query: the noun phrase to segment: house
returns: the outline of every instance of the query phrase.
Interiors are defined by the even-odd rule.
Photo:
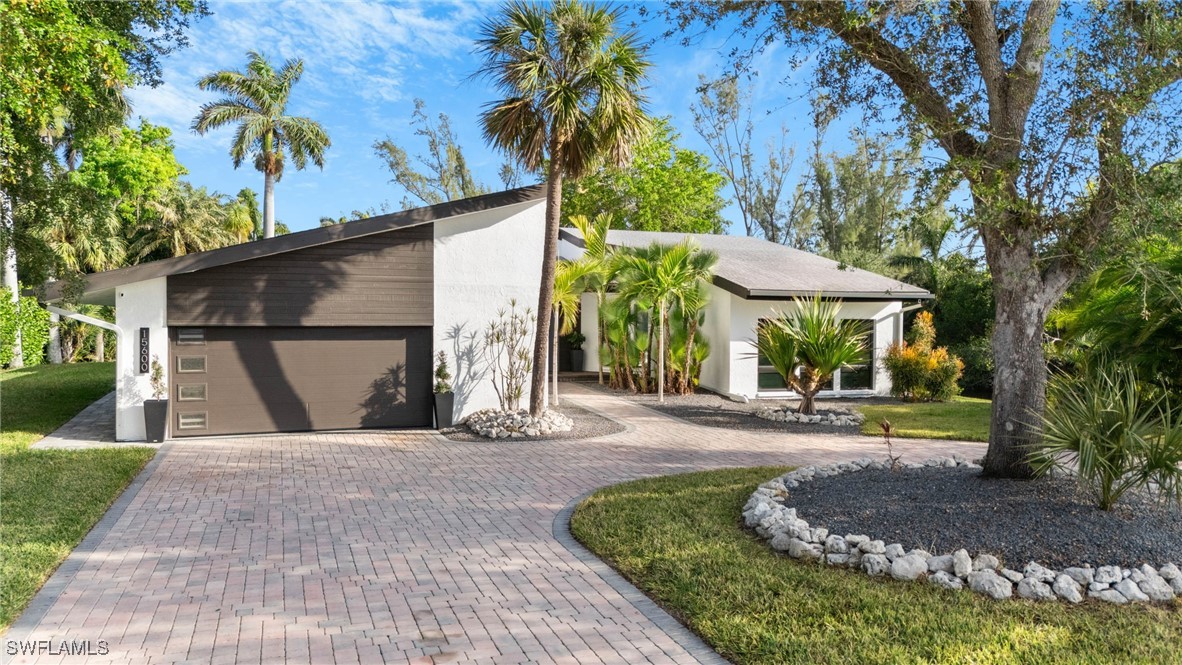
[[[839,371],[821,396],[862,396],[890,394],[890,377],[879,362],[889,345],[903,338],[903,316],[908,303],[933,297],[926,290],[864,270],[840,265],[837,261],[757,238],[735,236],[610,230],[606,242],[613,247],[644,247],[653,243],[674,244],[688,237],[701,247],[719,255],[712,283],[707,286],[709,301],[704,312],[702,331],[709,339],[712,351],[701,369],[700,386],[722,394],[747,398],[791,396],[780,375],[758,357],[754,343],[758,322],[795,307],[794,298],[822,297],[841,300],[839,318],[862,321],[871,338],[871,356],[864,365]],[[592,293],[581,297],[580,331],[585,335],[588,349],[598,349],[597,300]],[[582,254],[582,238],[576,229],[562,229],[560,251],[562,258],[575,259]],[[587,353],[584,359],[584,371],[596,371],[597,353]]]
[[[341,224],[90,275],[70,301],[114,306],[118,341],[116,438],[122,441],[144,440],[143,400],[150,398],[151,359],[159,358],[168,388],[170,437],[385,427],[431,427],[434,353],[446,351],[454,376],[455,418],[498,403],[480,357],[484,329],[513,298],[527,306],[536,306],[544,235],[544,186],[535,186]],[[62,288],[48,292],[46,301],[61,312]]]

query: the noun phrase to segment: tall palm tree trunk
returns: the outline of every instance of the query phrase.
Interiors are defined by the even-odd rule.
[[[49,319],[49,326],[48,359],[51,364],[62,364],[63,360],[63,356],[60,326],[60,315],[51,312]]]
[[[275,234],[274,185],[275,187],[275,175],[269,172],[264,172],[265,181],[264,184],[264,196],[263,207],[264,223],[263,234],[264,238],[272,238]]]
[[[95,362],[105,362],[105,331],[101,328],[96,332],[95,353]]]
[[[692,383],[693,352],[697,328],[697,318],[695,314],[689,323],[685,353],[686,355],[681,380],[680,390],[682,394],[690,394],[693,392]]]
[[[560,211],[562,191],[562,173],[558,159],[551,159],[547,188],[547,198],[543,260],[540,283],[530,396],[530,414],[536,417],[541,416],[545,407],[546,385],[547,345],[550,335],[550,322],[553,305],[554,284],[556,270]],[[551,145],[550,156],[559,154],[558,141],[554,140]]]
[[[7,291],[8,296],[13,302],[18,313],[20,305],[20,293],[15,244],[15,228],[11,201],[5,192],[0,191],[0,213],[4,227],[7,231],[8,241],[4,251],[2,287]],[[23,368],[23,353],[21,328],[17,325],[14,332],[14,337],[11,341],[13,354],[9,366],[13,368]]]
[[[665,368],[665,305],[662,301],[659,305],[658,327],[659,325],[658,336],[658,401],[663,404],[664,400]]]
[[[558,364],[559,360],[558,345],[558,332],[559,328],[558,313],[556,307],[551,322],[552,327],[551,344],[553,395],[553,404],[555,407],[559,406],[558,387]]]

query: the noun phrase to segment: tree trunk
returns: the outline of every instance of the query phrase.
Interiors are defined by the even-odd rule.
[[[553,314],[551,325],[552,325],[551,346],[553,394],[553,403],[555,407],[559,406],[558,387],[558,364],[559,360],[558,343],[558,333],[559,325],[557,308],[555,308]]]
[[[658,401],[663,404],[664,400],[665,368],[665,305],[663,302],[659,304],[658,321],[658,364]]]
[[[50,364],[61,364],[63,359],[60,324],[60,315],[51,312],[50,317],[50,322],[48,348],[48,356]]]
[[[15,227],[11,202],[6,193],[0,190],[0,213],[7,237],[7,242],[4,248],[3,275],[1,284],[7,295],[13,301],[19,322],[20,292],[19,279],[17,271],[17,257],[15,247]],[[16,369],[23,367],[22,331],[17,324],[11,342],[13,354],[9,367]]]
[[[697,316],[696,313],[689,319],[686,349],[686,355],[681,382],[681,386],[682,394],[693,394],[692,372],[693,362],[693,353],[697,328]]]
[[[530,395],[530,414],[536,417],[542,416],[546,395],[545,373],[547,361],[547,346],[549,341],[551,313],[553,306],[554,283],[556,270],[560,212],[561,214],[562,173],[558,163],[556,146],[552,144],[550,171],[547,186],[547,199],[543,256],[539,294]]]
[[[989,445],[983,466],[985,475],[1010,478],[1029,478],[1034,473],[1027,459],[1030,448],[1040,442],[1042,431],[1041,421],[1046,399],[1047,370],[1042,345],[1047,313],[1061,295],[1062,289],[1045,283],[1038,271],[1033,249],[991,238],[988,248],[993,275],[996,306],[992,345],[995,369]]]
[[[95,362],[105,362],[105,331],[101,328],[96,332],[95,353]]]
[[[263,211],[264,221],[263,238],[272,238],[275,234],[275,222],[274,193],[275,179],[273,174],[269,173],[265,173]]]
[[[815,403],[816,391],[810,390],[801,393],[801,404],[798,412],[805,415],[816,415],[816,408]]]

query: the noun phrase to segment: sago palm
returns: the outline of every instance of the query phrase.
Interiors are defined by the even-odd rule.
[[[636,34],[617,32],[618,12],[599,5],[566,0],[550,4],[510,3],[482,25],[476,47],[485,60],[478,73],[489,78],[504,97],[487,105],[480,117],[485,139],[529,171],[547,170],[546,231],[536,327],[530,410],[536,416],[543,410],[545,393],[544,374],[557,255],[562,185],[564,177],[578,178],[605,161],[622,166],[630,161],[632,148],[645,134],[650,123],[644,111],[643,76],[649,65]]]
[[[193,122],[192,129],[200,134],[231,124],[238,124],[230,149],[234,167],[238,168],[248,156],[253,158],[255,168],[264,174],[263,237],[269,238],[275,235],[274,186],[284,173],[286,157],[290,156],[297,170],[303,170],[309,161],[323,169],[324,154],[332,143],[320,123],[306,117],[285,115],[292,88],[303,74],[303,60],[288,59],[278,71],[259,52],[249,51],[246,71],[224,70],[207,75],[198,81],[199,88],[225,94],[224,98],[202,105],[200,112]]]

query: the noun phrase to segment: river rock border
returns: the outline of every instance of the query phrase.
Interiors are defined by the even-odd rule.
[[[535,418],[526,410],[509,411],[487,408],[475,412],[468,416],[465,423],[471,431],[480,436],[491,439],[522,438],[532,438],[544,436],[554,433],[571,431],[574,426],[573,420],[560,412],[548,410],[539,417]]]
[[[796,407],[790,406],[782,407],[762,407],[756,410],[755,415],[760,418],[771,421],[836,426],[861,427],[865,419],[863,414],[851,410],[835,409],[812,415],[798,413]]]
[[[772,548],[796,559],[818,561],[831,566],[857,569],[875,577],[888,576],[900,580],[922,580],[948,590],[969,589],[996,599],[1018,597],[1037,601],[1063,600],[1070,603],[1081,603],[1085,596],[1117,604],[1133,602],[1168,601],[1182,594],[1182,572],[1174,562],[1156,568],[1148,564],[1132,569],[1110,566],[1092,567],[1088,564],[1056,571],[1031,561],[1020,571],[1004,567],[996,556],[982,552],[972,558],[965,549],[937,556],[920,549],[908,549],[900,544],[888,544],[866,535],[836,535],[821,527],[813,527],[798,515],[797,509],[785,505],[788,490],[817,478],[825,478],[858,471],[889,469],[889,464],[863,457],[853,462],[800,468],[762,484],[750,497],[743,509],[744,523],[770,542]],[[981,467],[958,456],[905,464],[908,468],[931,467]]]

